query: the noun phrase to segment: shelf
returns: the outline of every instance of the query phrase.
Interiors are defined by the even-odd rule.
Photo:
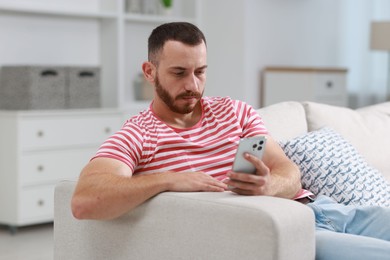
[[[3,13],[26,14],[38,15],[57,16],[68,17],[73,18],[77,18],[108,19],[113,19],[117,18],[117,14],[113,12],[107,12],[89,11],[67,10],[60,10],[52,8],[43,8],[39,6],[32,6],[27,7],[15,5],[0,4],[0,12]]]
[[[126,6],[126,0],[90,0],[86,1],[72,0],[0,0],[0,30],[6,35],[10,35],[2,43],[6,48],[0,51],[1,60],[0,66],[15,64],[51,64],[60,65],[67,64],[76,65],[91,64],[101,67],[101,103],[103,108],[122,108],[135,112],[147,108],[150,102],[136,101],[133,89],[133,81],[140,69],[141,63],[147,59],[147,40],[152,30],[160,24],[177,21],[187,21],[195,24],[199,23],[199,0],[175,0],[175,6],[171,13],[165,14],[157,10],[155,14],[135,13],[130,13]],[[35,51],[30,51],[32,45]]]
[[[113,19],[118,18],[118,14],[114,12],[85,11],[73,10],[61,10],[57,8],[52,8],[37,6],[25,6],[6,4],[0,4],[0,12],[4,13],[27,14],[36,15],[59,16],[74,18],[81,18],[104,19]],[[124,20],[128,22],[155,23],[162,23],[174,21],[182,21],[184,20],[189,22],[196,23],[196,19],[184,17],[176,16],[153,15],[125,13]]]
[[[125,21],[130,22],[150,23],[161,23],[177,21],[182,21],[184,20],[189,22],[196,23],[195,19],[187,18],[176,16],[169,16],[155,15],[135,14],[129,14],[129,13],[124,16]]]

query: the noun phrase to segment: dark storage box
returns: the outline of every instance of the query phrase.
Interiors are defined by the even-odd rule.
[[[66,108],[66,72],[64,67],[54,66],[5,66],[1,68],[0,81],[0,109],[17,110],[42,109],[61,109]]]
[[[68,108],[95,108],[100,107],[100,69],[97,67],[68,67],[67,70],[68,83],[67,81],[68,89]]]
[[[96,108],[100,107],[100,68],[96,67],[92,67],[38,66],[5,66],[0,69],[0,109],[13,110],[59,109],[74,108]]]

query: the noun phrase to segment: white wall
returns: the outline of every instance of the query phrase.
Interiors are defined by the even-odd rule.
[[[86,19],[69,19],[52,16],[48,20],[46,16],[35,15],[27,15],[7,14],[5,11],[0,17],[0,66],[9,65],[61,65],[65,64],[78,65],[97,65],[100,63],[99,46],[99,22]],[[85,0],[81,1],[73,0],[62,1],[44,0],[36,0],[32,2],[20,0],[0,0],[0,3],[6,6],[13,4],[32,9],[37,6],[42,9],[49,9],[53,6],[65,10],[91,10],[98,9],[95,0]]]
[[[348,66],[349,70],[348,85],[351,97],[351,106],[363,106],[368,104],[377,103],[385,101],[386,92],[387,72],[390,64],[387,63],[387,57],[388,53],[381,51],[370,50],[370,22],[374,20],[390,20],[390,1],[384,0],[374,0],[370,1],[360,0],[342,0],[342,7],[344,29],[341,36],[342,48],[342,52],[340,56],[343,62]]]
[[[245,99],[243,89],[247,84],[243,81],[246,68],[245,54],[246,48],[245,33],[244,29],[246,28],[245,19],[245,5],[241,4],[234,4],[235,1],[226,0],[208,1],[206,0],[202,5],[200,22],[201,21],[200,27],[206,36],[208,52],[208,69],[206,90],[206,94],[212,96],[229,96],[240,99]]]
[[[339,67],[348,67],[348,89],[351,94],[354,107],[383,101],[386,81],[386,53],[377,53],[369,50],[369,24],[372,19],[390,19],[389,1],[381,0],[366,1],[362,0],[218,0],[210,1],[204,0],[202,4],[202,27],[209,42],[209,62],[207,94],[214,95],[229,95],[235,98],[242,99],[255,106],[259,104],[259,73],[265,66],[276,65],[302,66]]]
[[[201,28],[205,33],[208,40],[209,65],[206,95],[230,96],[247,101],[254,106],[259,105],[259,75],[264,67],[272,65],[342,67],[348,68],[348,89],[351,94],[352,106],[360,106],[383,101],[387,76],[387,53],[369,50],[369,26],[371,20],[390,19],[390,0],[213,0],[199,0],[201,4]],[[22,15],[18,17],[4,14],[0,18],[0,65],[33,63],[50,64],[96,65],[101,63],[99,40],[99,22],[95,20],[78,21],[60,18],[50,19],[50,25],[44,17],[30,16],[27,23]],[[64,8],[92,9],[97,8],[95,0],[84,0],[82,4],[75,0],[69,0]],[[36,0],[45,5],[56,4],[60,1],[44,0]],[[38,49],[45,52],[34,51],[34,46],[42,46]],[[48,26],[53,28],[47,38]],[[2,2],[12,2],[12,0],[0,0]],[[23,1],[27,6],[29,1]],[[44,29],[39,30],[41,24]]]

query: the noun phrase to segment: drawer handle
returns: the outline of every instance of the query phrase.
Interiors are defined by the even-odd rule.
[[[39,137],[43,137],[44,136],[44,132],[40,130],[37,132],[37,136]]]
[[[109,127],[105,127],[104,132],[107,134],[111,133],[111,128]]]
[[[56,76],[58,75],[57,71],[48,69],[49,70],[45,70],[41,72],[41,76],[44,77],[52,76]]]
[[[41,200],[38,200],[37,205],[40,207],[44,206],[45,203],[43,199],[39,199]]]
[[[327,88],[332,88],[333,86],[333,82],[331,81],[327,81],[326,84]]]
[[[43,172],[44,170],[44,166],[42,165],[38,165],[37,168],[38,173],[39,172]]]

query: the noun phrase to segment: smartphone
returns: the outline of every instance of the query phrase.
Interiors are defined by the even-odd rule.
[[[244,158],[244,153],[249,153],[255,156],[260,159],[262,158],[265,149],[266,141],[266,136],[256,136],[254,137],[242,138],[239,142],[238,148],[236,152],[232,170],[236,172],[241,172],[251,174],[255,174],[256,170],[255,166],[250,162]]]

